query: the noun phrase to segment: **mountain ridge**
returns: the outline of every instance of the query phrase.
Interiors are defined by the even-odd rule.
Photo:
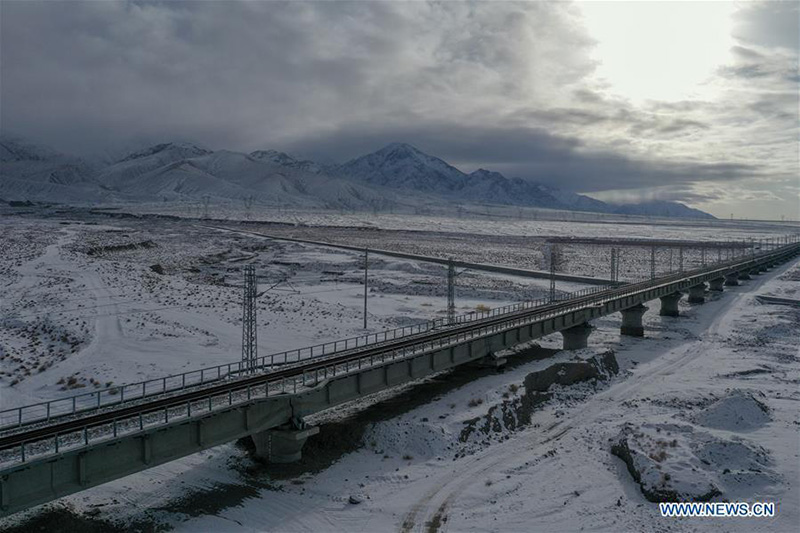
[[[260,204],[306,207],[377,209],[411,203],[479,203],[650,216],[714,218],[708,214],[676,202],[651,202],[616,205],[518,177],[509,178],[498,172],[482,168],[467,174],[440,158],[428,154],[407,143],[393,143],[339,165],[322,165],[275,150],[256,150],[249,153],[208,149],[186,142],[165,142],[134,151],[107,165],[94,166],[82,160],[39,145],[0,137],[0,197],[5,199],[80,202],[179,200],[208,196],[232,200],[253,196]]]

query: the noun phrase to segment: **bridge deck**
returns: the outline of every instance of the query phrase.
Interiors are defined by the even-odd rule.
[[[199,388],[145,399],[144,401],[42,422],[0,434],[0,515],[4,515],[248,435],[268,430],[342,403],[483,358],[492,353],[658,298],[734,272],[770,265],[800,253],[800,244],[791,244],[771,252],[630,285],[609,288],[548,305],[519,308],[490,317],[358,349],[291,363],[269,372],[232,378]]]

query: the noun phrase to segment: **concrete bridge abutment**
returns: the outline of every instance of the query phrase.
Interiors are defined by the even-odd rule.
[[[710,280],[709,285],[709,291],[721,292],[725,289],[723,287],[725,279],[724,277],[721,277]]]
[[[588,345],[588,338],[594,329],[587,321],[582,323],[561,331],[563,338],[563,350],[576,350],[586,348]]]
[[[678,303],[683,295],[681,292],[676,292],[665,296],[660,297],[661,304],[660,313],[659,311],[660,316],[668,316],[675,317],[679,316],[679,312]]]
[[[621,334],[627,336],[640,337],[644,337],[644,331],[642,318],[648,307],[642,304],[637,305],[626,309],[621,310],[622,317]]]
[[[731,273],[725,274],[725,280],[724,285],[727,286],[737,286],[739,285],[738,278],[739,280],[739,275],[736,271]]]
[[[705,299],[705,291],[706,287],[705,283],[701,283],[690,287],[688,301],[694,304],[704,303]]]
[[[256,433],[251,436],[256,448],[255,456],[270,463],[291,463],[301,459],[303,446],[308,438],[319,433],[319,427],[314,426],[301,429],[296,429],[290,426],[280,427]]]

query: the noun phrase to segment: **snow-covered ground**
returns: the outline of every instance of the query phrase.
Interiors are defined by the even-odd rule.
[[[446,269],[441,266],[377,257],[370,258],[368,313],[368,330],[363,330],[363,257],[357,253],[225,233],[178,221],[91,220],[10,217],[2,219],[0,270],[0,407],[8,408],[74,393],[105,389],[113,392],[116,385],[240,360],[241,347],[241,293],[242,263],[257,264],[259,279],[259,354],[264,355],[402,326],[444,316],[446,309]],[[546,280],[524,280],[467,272],[458,277],[456,312],[462,314],[542,297],[548,289]],[[560,282],[559,291],[577,290],[581,285]]]
[[[796,262],[710,297],[704,305],[682,304],[680,318],[659,317],[657,301],[645,315],[646,339],[619,337],[619,315],[596,320],[590,349],[575,353],[555,352],[547,359],[517,354],[503,373],[463,368],[355,405],[350,404],[315,417],[323,430],[306,445],[306,459],[296,467],[282,468],[256,464],[241,446],[232,443],[89,490],[13,518],[6,525],[67,507],[100,523],[154,524],[179,531],[467,531],[680,530],[795,531],[799,522],[800,428],[797,422],[800,376],[800,311],[791,307],[756,305],[756,293],[797,299],[800,265]],[[360,333],[360,257],[356,254],[221,234],[182,223],[118,220],[95,224],[19,218],[3,220],[2,247],[12,252],[2,259],[2,406],[66,394],[57,380],[78,375],[77,383],[128,381],[239,358],[239,260],[255,255],[263,273],[262,290],[292,274],[279,288],[298,292],[268,292],[260,305],[260,352],[266,353]],[[610,448],[626,429],[636,435],[635,447],[652,453],[671,478],[653,481],[677,488],[714,484],[723,499],[779,502],[775,519],[663,519]],[[371,326],[377,329],[435,316],[444,308],[442,286],[430,285],[442,271],[411,262],[375,259],[376,292],[370,297]],[[557,363],[590,357],[613,349],[621,372],[607,380],[550,388],[550,398],[533,408],[523,382],[528,375]],[[518,300],[522,290],[544,291],[544,282],[477,276],[463,279],[459,300],[461,311]],[[63,342],[46,332],[25,333],[19,323],[45,325],[77,340]],[[559,348],[560,334],[539,341],[542,348]],[[118,247],[147,241],[154,243],[129,249]],[[155,263],[163,267],[164,275],[150,270]]]
[[[753,238],[773,237],[777,233],[797,233],[800,228],[798,222],[776,223],[731,220],[651,219],[596,213],[544,210],[533,208],[514,208],[506,206],[471,206],[434,213],[417,213],[410,217],[408,213],[374,212],[356,212],[255,206],[248,210],[237,203],[212,205],[207,210],[200,202],[184,203],[122,204],[109,210],[129,213],[166,215],[200,219],[204,215],[216,220],[248,220],[254,222],[271,222],[298,226],[362,228],[479,234],[491,236],[603,236],[675,239],[714,240],[739,240]]]

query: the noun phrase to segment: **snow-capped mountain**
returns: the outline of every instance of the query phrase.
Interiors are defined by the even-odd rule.
[[[543,207],[557,209],[574,209],[607,212],[613,211],[606,203],[584,196],[563,191],[538,183],[517,178],[507,178],[499,172],[482,169],[466,174],[442,160],[427,154],[408,144],[393,143],[375,152],[355,159],[336,168],[337,174],[370,183],[392,188],[444,195],[452,200],[513,205]]]
[[[465,176],[465,180],[460,190],[453,192],[466,200],[479,202],[481,198],[493,198],[494,203],[513,205],[527,205],[541,207],[553,207],[559,205],[557,200],[546,191],[540,191],[535,184],[519,179],[508,179],[500,173],[483,169],[480,169],[470,174]]]
[[[391,201],[386,195],[355,183],[330,177],[322,173],[307,170],[313,163],[300,161],[280,153],[263,151],[254,155],[225,150],[212,151],[188,144],[163,144],[133,154],[102,170],[97,177],[101,184],[125,197],[143,200],[154,197],[172,201],[187,198],[209,197],[238,200],[252,196],[259,204],[338,208],[343,207],[359,208],[387,206]]]
[[[339,175],[371,184],[391,188],[431,193],[446,194],[463,187],[466,176],[462,172],[438,158],[426,154],[408,144],[400,143],[393,143],[373,153],[352,160],[338,167],[334,171]]]
[[[583,195],[561,190],[544,184],[518,178],[508,178],[498,172],[482,169],[466,174],[442,160],[427,154],[408,144],[393,143],[375,152],[352,160],[336,168],[338,174],[372,184],[379,184],[384,187],[423,193],[435,193],[453,201],[541,207],[555,209],[667,217],[715,218],[711,215],[676,202],[649,202],[637,204],[614,205]]]
[[[94,178],[96,170],[91,164],[79,158],[60,153],[50,148],[30,143],[23,140],[3,135],[0,139],[0,197],[10,199],[39,199],[49,201],[76,202],[88,202],[99,201],[106,196]]]
[[[0,140],[0,162],[3,177],[59,185],[71,185],[83,183],[93,183],[92,175],[94,171],[91,165],[84,160],[57,152],[51,148],[32,144],[14,138],[3,136]]]
[[[324,168],[320,165],[312,161],[306,160],[299,160],[283,152],[275,150],[259,150],[249,153],[250,157],[282,166],[297,169],[316,174],[324,173]]]
[[[0,139],[0,198],[8,200],[27,200],[68,203],[171,201],[208,197],[237,201],[251,197],[261,205],[331,208],[378,209],[404,205],[468,203],[510,205],[624,214],[687,217],[711,217],[705,213],[674,202],[651,202],[643,204],[617,206],[532,181],[506,177],[500,173],[484,169],[467,174],[439,158],[427,154],[408,144],[396,143],[338,166],[327,167],[274,150],[258,150],[248,154],[225,150],[214,151],[189,143],[162,143],[129,154],[108,165],[90,164],[81,159],[59,153],[51,149],[4,137]]]

